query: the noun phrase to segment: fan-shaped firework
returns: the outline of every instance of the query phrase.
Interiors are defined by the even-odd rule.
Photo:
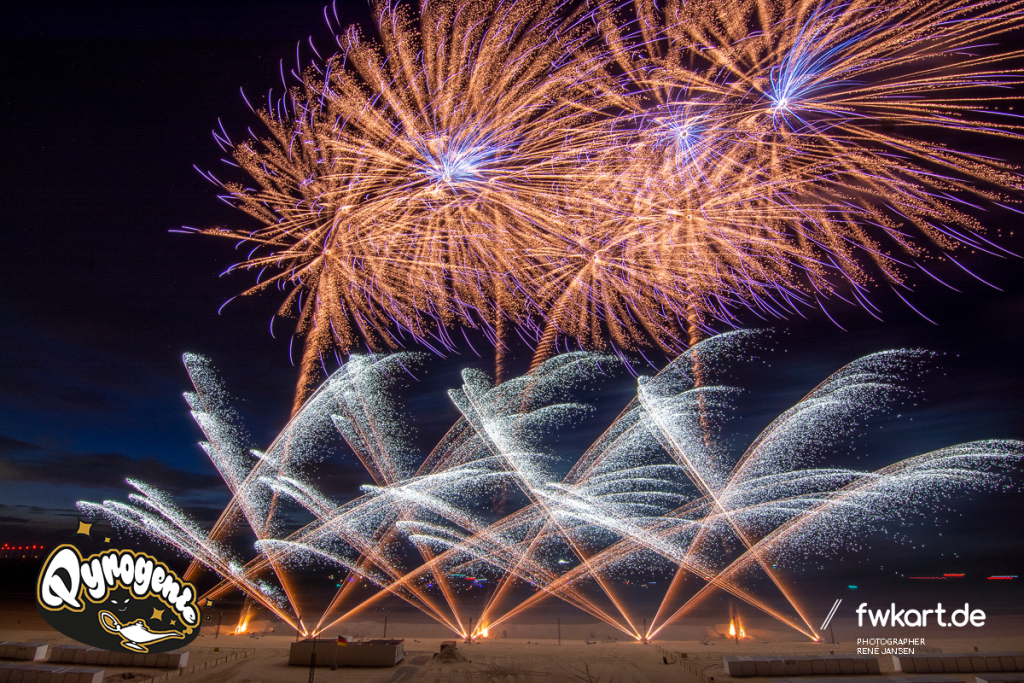
[[[800,564],[809,552],[828,552],[884,521],[948,504],[952,491],[1002,486],[1024,455],[1024,443],[1001,441],[976,442],[937,450],[870,472],[833,467],[821,461],[860,421],[911,394],[902,379],[924,366],[928,353],[893,350],[864,357],[839,370],[768,426],[738,459],[722,446],[719,429],[736,390],[717,383],[718,374],[749,349],[751,334],[734,333],[703,341],[653,378],[641,378],[636,397],[582,456],[573,461],[545,446],[544,433],[585,413],[589,408],[570,399],[584,386],[615,370],[618,358],[577,352],[554,357],[527,375],[495,386],[479,371],[464,371],[462,387],[449,393],[462,416],[430,455],[417,454],[388,387],[416,359],[404,353],[376,359],[355,355],[316,392],[266,452],[248,451],[216,380],[201,357],[185,356],[198,391],[186,397],[209,441],[203,445],[232,491],[233,501],[208,535],[162,494],[137,481],[130,502],[79,503],[85,513],[105,516],[174,546],[223,578],[206,596],[216,598],[235,587],[306,634],[319,633],[384,596],[398,596],[459,634],[471,634],[454,575],[492,586],[474,633],[492,627],[552,595],[637,638],[652,637],[713,590],[726,592],[814,639],[818,636],[804,615],[796,592],[775,567]],[[337,428],[374,481],[361,496],[340,505],[318,491],[302,469],[320,454],[327,431]],[[666,570],[675,577],[645,631],[638,626],[637,608],[624,597],[623,581]],[[293,570],[323,564],[350,574],[326,605],[301,604],[303,590],[288,578]],[[225,542],[232,521],[241,518],[256,537],[257,557],[244,563]],[[684,596],[683,578],[691,574],[705,580],[698,591]],[[308,521],[295,531],[285,527],[301,513]],[[369,598],[359,597],[360,585],[376,587]],[[497,491],[503,491],[504,505],[491,505]]]
[[[377,42],[365,41],[353,27],[338,39],[342,52],[305,72],[299,88],[261,113],[271,137],[234,146],[234,157],[260,186],[226,185],[237,204],[266,225],[258,230],[210,230],[257,247],[238,267],[270,272],[251,292],[275,285],[290,291],[281,313],[299,312],[298,334],[307,336],[299,401],[329,348],[396,348],[410,338],[437,350],[457,345],[450,333],[461,326],[481,328],[501,353],[515,326],[538,347],[535,364],[553,354],[565,336],[592,350],[655,344],[673,356],[704,334],[713,320],[732,325],[739,307],[780,317],[835,294],[868,307],[869,285],[878,277],[899,287],[910,262],[948,255],[957,246],[997,252],[973,216],[980,202],[1005,207],[1003,192],[1021,190],[1021,175],[999,159],[957,148],[980,135],[1021,139],[1010,88],[1020,80],[1019,51],[996,51],[992,41],[1022,24],[1021,2],[946,0],[881,4],[860,0],[635,1],[632,6],[502,0],[422,3],[420,12],[382,0],[375,7]]]

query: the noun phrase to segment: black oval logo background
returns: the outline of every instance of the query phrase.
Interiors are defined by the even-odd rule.
[[[47,623],[65,635],[84,644],[107,650],[137,653],[160,653],[178,649],[192,642],[199,634],[202,618],[197,605],[195,587],[182,580],[164,564],[149,554],[133,550],[107,548],[98,553],[85,554],[74,544],[65,543],[55,548],[44,563],[37,580],[36,597],[38,610]],[[152,561],[184,588],[191,589],[191,599],[188,604],[195,610],[196,622],[192,627],[186,624],[174,607],[161,596],[148,591],[139,597],[120,580],[115,580],[113,587],[107,584],[105,595],[97,601],[93,601],[83,581],[77,595],[81,609],[77,610],[67,604],[54,608],[46,606],[40,594],[43,580],[54,557],[66,549],[72,549],[84,561],[113,553],[130,553],[134,558]],[[66,589],[73,585],[68,571],[60,567],[54,573],[62,582]]]

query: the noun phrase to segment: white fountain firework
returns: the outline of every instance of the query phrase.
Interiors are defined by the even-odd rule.
[[[776,567],[812,552],[829,553],[882,522],[948,503],[951,491],[1003,486],[1024,455],[1024,443],[988,440],[948,447],[868,472],[830,466],[822,460],[868,418],[913,394],[905,380],[926,366],[932,354],[913,350],[888,351],[863,357],[838,370],[766,428],[737,459],[723,444],[722,432],[739,390],[718,381],[736,360],[750,354],[760,335],[740,331],[713,337],[693,347],[654,377],[640,377],[636,396],[589,449],[571,462],[545,445],[548,436],[590,413],[591,408],[572,398],[624,365],[619,357],[574,352],[554,357],[526,375],[496,386],[480,371],[464,370],[462,387],[448,392],[461,417],[429,455],[416,452],[414,434],[396,399],[398,380],[423,359],[420,355],[353,356],[317,390],[264,453],[253,449],[217,376],[205,359],[188,353],[183,359],[197,391],[185,396],[207,440],[201,444],[230,489],[233,499],[210,531],[204,531],[162,492],[132,479],[129,502],[78,503],[81,509],[170,544],[193,559],[188,579],[205,566],[222,579],[205,594],[212,599],[236,588],[307,635],[319,633],[384,596],[397,596],[466,638],[496,625],[552,595],[639,639],[651,638],[709,594],[720,589],[813,639],[819,636]],[[337,431],[374,481],[342,505],[318,490],[309,476]],[[621,588],[622,577],[639,577],[656,569],[675,575],[651,620],[642,628]],[[327,605],[302,605],[301,589],[292,579],[295,569],[326,565],[348,573]],[[481,617],[471,629],[459,602],[460,585],[467,575],[495,580]],[[256,556],[246,562],[235,555],[225,539],[243,522],[255,537]],[[681,585],[687,574],[703,578],[703,586],[681,602]],[[309,521],[293,531],[297,513]],[[525,583],[535,589],[524,599],[520,589]],[[308,626],[302,617],[312,613],[318,620]]]

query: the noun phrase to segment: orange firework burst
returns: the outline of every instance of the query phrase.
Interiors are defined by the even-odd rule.
[[[280,313],[298,315],[297,333],[306,340],[296,407],[319,372],[323,349],[395,349],[409,339],[438,350],[455,348],[454,329],[481,329],[497,347],[499,379],[505,342],[516,327],[537,342],[535,365],[555,352],[562,338],[592,349],[657,347],[673,355],[700,338],[714,320],[733,325],[740,307],[780,317],[845,291],[865,306],[872,281],[901,282],[905,263],[941,255],[962,245],[996,251],[969,210],[979,202],[1005,207],[1004,193],[1024,189],[1020,174],[1000,160],[945,147],[946,131],[1021,139],[1023,129],[1009,111],[1021,53],[978,46],[1021,25],[1024,2],[940,0],[880,5],[863,0],[635,1],[629,13],[606,4],[580,9],[559,1],[425,2],[419,11],[383,1],[374,8],[378,39],[368,42],[352,27],[339,40],[342,52],[305,72],[301,86],[260,114],[271,136],[234,147],[235,159],[259,186],[226,185],[235,203],[265,224],[260,230],[207,230],[256,245],[240,268],[270,272],[248,294],[274,286],[290,290]]]
[[[234,185],[228,188],[239,206],[268,226],[255,232],[208,230],[262,246],[238,267],[276,270],[247,294],[278,284],[293,287],[281,313],[299,309],[298,333],[307,335],[302,384],[306,386],[319,364],[318,351],[333,346],[346,350],[363,342],[371,348],[396,348],[404,335],[436,347],[454,347],[447,334],[452,324],[481,327],[497,342],[507,321],[526,322],[528,308],[516,294],[517,256],[546,234],[560,232],[565,197],[576,189],[581,150],[595,145],[600,131],[587,125],[603,80],[602,63],[587,59],[586,32],[575,26],[580,18],[555,2],[528,4],[492,0],[461,7],[459,3],[433,2],[416,15],[400,5],[381,4],[375,9],[380,42],[367,42],[352,28],[339,40],[344,51],[304,75],[302,91],[294,91],[282,108],[261,113],[271,138],[235,147],[235,159],[261,185],[257,191]]]
[[[1012,166],[993,158],[947,148],[949,132],[1021,139],[1022,128],[1008,111],[1016,97],[1007,88],[1020,81],[1019,51],[997,52],[980,44],[1020,26],[1024,3],[970,2],[873,3],[860,0],[784,0],[773,2],[746,0],[729,3],[635,0],[636,35],[630,35],[610,12],[603,15],[602,28],[617,63],[650,102],[636,117],[646,128],[646,155],[635,155],[648,168],[639,174],[645,187],[656,186],[671,200],[697,193],[699,203],[721,191],[713,172],[751,184],[761,177],[769,193],[767,218],[776,219],[771,251],[739,250],[744,263],[731,291],[753,293],[768,283],[799,296],[799,282],[785,274],[800,275],[814,293],[835,294],[837,281],[851,283],[853,295],[861,299],[872,277],[867,268],[872,263],[885,280],[900,281],[901,256],[924,257],[928,243],[947,251],[965,244],[985,250],[996,248],[979,235],[983,226],[966,211],[978,200],[999,204],[1006,200],[1001,192],[1022,190],[1022,179]],[[763,234],[756,228],[739,234],[705,231],[697,241],[737,255],[734,245]],[[791,268],[768,268],[778,279],[764,279],[756,266],[748,279],[748,267],[785,260]],[[669,153],[658,154],[658,141]]]

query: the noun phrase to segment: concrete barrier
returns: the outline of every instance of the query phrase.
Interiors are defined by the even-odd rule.
[[[97,668],[28,663],[0,662],[0,683],[102,683],[105,671]]]
[[[404,639],[382,639],[352,642],[339,646],[335,640],[321,639],[315,641],[316,666],[333,666],[336,662],[338,666],[376,667],[393,667],[404,658]],[[292,643],[289,656],[289,666],[309,666],[311,657],[314,651],[314,640],[306,640]]]
[[[977,683],[1024,683],[1024,673],[995,673],[991,674],[984,674],[975,676]]]
[[[60,663],[128,667],[153,668],[183,668],[188,664],[189,650],[177,650],[165,653],[134,653],[110,651],[81,645],[57,645],[52,648],[48,661],[52,663]]]
[[[0,643],[0,659],[9,659],[27,661],[40,661],[45,660],[47,655],[48,645],[44,643],[4,641]]]
[[[252,648],[212,647],[199,647],[195,649],[200,653],[206,654],[223,652],[225,655],[214,660],[208,660],[203,663],[181,668],[171,669],[147,679],[144,683],[164,683],[196,672],[214,668],[228,662],[236,661],[255,654],[256,650]]]
[[[878,659],[869,655],[753,655],[749,656],[722,656],[726,674],[732,677],[800,676],[830,674],[839,676],[881,673]]]
[[[963,677],[946,675],[934,675],[916,676],[912,678],[889,675],[885,676],[867,676],[808,678],[790,679],[773,679],[771,683],[966,683]]]
[[[1002,652],[993,653],[961,653],[913,655],[892,655],[895,671],[907,673],[953,673],[1020,672],[1024,671],[1024,653]]]

